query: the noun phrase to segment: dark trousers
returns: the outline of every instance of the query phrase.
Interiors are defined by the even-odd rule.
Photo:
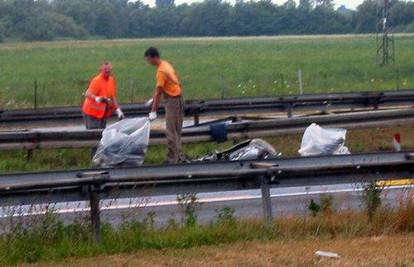
[[[83,114],[84,121],[85,123],[86,129],[105,129],[106,125],[106,120],[105,118],[101,119],[98,119],[85,114]],[[93,158],[96,152],[97,148],[98,147],[93,147],[91,150],[91,157]]]
[[[169,163],[176,164],[182,160],[182,151],[181,136],[183,120],[184,112],[184,102],[182,96],[173,97],[166,95],[165,97],[166,101],[165,108],[166,132],[167,146],[168,151],[167,156],[167,160]]]
[[[105,129],[106,125],[106,120],[105,118],[101,119],[98,119],[88,115],[84,114],[83,115],[84,120],[86,128],[87,129]]]

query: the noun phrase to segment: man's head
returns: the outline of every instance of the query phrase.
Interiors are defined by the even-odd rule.
[[[107,79],[110,77],[112,69],[112,66],[110,62],[105,62],[101,65],[100,70],[100,72],[103,76],[106,80]]]
[[[155,65],[155,66],[159,65],[160,61],[160,55],[158,50],[154,47],[151,47],[147,49],[144,55],[144,56],[148,63],[152,64],[150,65]]]

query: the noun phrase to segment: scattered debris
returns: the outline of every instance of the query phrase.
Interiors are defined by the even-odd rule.
[[[333,252],[321,251],[319,250],[315,252],[315,255],[321,257],[335,258],[338,259],[340,258],[339,254]]]
[[[211,161],[228,160],[232,161],[241,160],[247,160],[268,159],[282,156],[281,153],[276,152],[273,146],[261,139],[253,139],[251,140],[247,140],[236,145],[226,150],[219,152],[215,152],[211,154],[207,155],[196,160],[197,161]]]

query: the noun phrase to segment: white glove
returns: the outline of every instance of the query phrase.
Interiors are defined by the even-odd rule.
[[[121,109],[119,108],[116,109],[116,113],[117,115],[119,120],[120,120],[124,119],[124,115]]]
[[[156,119],[157,117],[157,113],[155,112],[150,112],[149,115],[149,120],[152,121]]]
[[[153,98],[149,99],[146,103],[145,101],[145,106],[151,106],[153,102]]]
[[[107,100],[103,97],[101,97],[97,96],[96,98],[95,96],[95,101],[98,103],[102,103],[106,101]]]

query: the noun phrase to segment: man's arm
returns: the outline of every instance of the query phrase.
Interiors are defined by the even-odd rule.
[[[85,94],[85,97],[98,102],[102,102],[104,100],[103,98],[98,96],[99,91],[99,87],[96,82],[95,80],[92,80]]]
[[[163,88],[161,87],[157,87],[155,90],[155,92],[153,98],[153,102],[151,112],[157,112],[159,108],[161,100],[162,92],[163,92]]]
[[[119,104],[118,103],[117,99],[115,96],[110,100],[114,103],[112,103],[116,109],[120,108]]]
[[[85,97],[92,99],[90,100],[95,100],[97,96],[90,91],[92,91],[89,87],[86,92]]]
[[[124,118],[124,114],[121,109],[119,105],[116,97],[115,96],[111,99],[112,103],[116,109],[116,113],[119,120],[125,119]]]
[[[113,85],[114,89],[112,97],[110,99],[111,103],[115,108],[116,109],[115,111],[119,120],[120,120],[124,119],[124,115],[120,106],[118,103],[116,94],[117,90],[117,87],[115,79],[113,79]]]
[[[166,81],[165,74],[160,71],[157,71],[156,78],[157,82],[156,87],[153,98],[152,108],[150,113],[149,116],[150,121],[152,121],[156,119],[157,117],[157,112],[159,108],[161,99],[161,97],[163,90]]]

